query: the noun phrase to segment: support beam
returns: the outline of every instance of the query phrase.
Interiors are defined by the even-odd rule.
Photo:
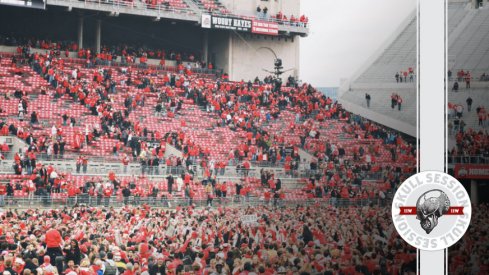
[[[444,137],[446,124],[444,115],[446,103],[440,99],[445,98],[445,86],[444,82],[445,72],[445,54],[443,50],[445,47],[445,0],[431,0],[427,1],[418,1],[419,45],[419,63],[423,65],[419,67],[419,89],[418,93],[420,105],[418,105],[419,111],[418,125],[419,129],[419,145],[418,150],[422,152],[419,156],[419,167],[421,171],[427,171],[431,170],[440,171],[444,171],[445,167],[445,150]],[[418,250],[419,255],[418,270],[417,274],[426,275],[445,275],[445,263],[445,250],[428,251],[424,250]]]
[[[102,29],[101,31],[102,26],[102,22],[101,19],[97,19],[96,22],[96,28],[95,35],[96,35],[95,39],[95,43],[96,53],[100,53],[101,49],[101,35]]]
[[[202,61],[207,64],[208,62],[208,57],[209,39],[209,34],[207,30],[204,30],[203,35],[202,55]]]
[[[82,15],[80,15],[78,19],[78,48],[81,49],[83,48],[83,35],[84,23],[84,19]]]
[[[475,180],[471,180],[471,185],[470,190],[471,196],[470,194],[472,204],[476,206],[478,205],[478,182]]]
[[[233,53],[233,38],[234,34],[231,32],[229,32],[229,38],[228,45],[229,49],[228,64],[228,71],[229,79],[234,79],[233,64],[234,66]]]

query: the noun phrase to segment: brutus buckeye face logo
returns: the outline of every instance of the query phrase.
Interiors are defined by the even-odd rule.
[[[450,201],[447,195],[441,190],[435,189],[436,190],[431,190],[424,193],[419,197],[417,201],[416,206],[417,219],[420,220],[420,224],[427,234],[428,234],[437,226],[438,222],[438,218],[447,213],[449,209],[450,205]]]

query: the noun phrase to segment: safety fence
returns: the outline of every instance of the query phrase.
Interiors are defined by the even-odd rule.
[[[0,206],[6,208],[56,208],[82,206],[97,207],[122,207],[128,205],[134,206],[145,205],[156,207],[171,208],[182,207],[191,205],[197,207],[244,207],[263,206],[286,207],[322,205],[330,205],[334,207],[347,207],[354,206],[359,207],[376,205],[379,206],[388,206],[390,199],[347,199],[337,198],[293,199],[289,198],[283,199],[273,198],[267,201],[261,197],[248,196],[236,196],[223,198],[205,199],[154,197],[142,197],[132,196],[126,197],[118,196],[104,197],[90,196],[86,194],[70,197],[65,194],[53,194],[45,196],[16,197],[12,196],[0,196]]]
[[[448,156],[448,163],[451,164],[488,164],[489,166],[489,156],[479,155],[473,155],[469,156]]]

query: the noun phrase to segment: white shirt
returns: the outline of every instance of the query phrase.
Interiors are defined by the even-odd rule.
[[[57,175],[56,171],[54,171],[50,174],[50,178],[52,179],[56,179],[58,177],[58,173]]]
[[[177,188],[180,193],[181,189],[182,188],[184,183],[181,177],[178,177],[176,181],[177,185]]]

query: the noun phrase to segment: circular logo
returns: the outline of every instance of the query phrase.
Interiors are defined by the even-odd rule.
[[[393,199],[392,208],[392,216],[393,222],[398,233],[406,242],[415,247],[422,250],[439,250],[447,248],[456,243],[464,234],[469,227],[471,216],[471,204],[469,196],[467,192],[460,182],[448,174],[436,171],[425,171],[414,175],[403,182],[398,189]]]

